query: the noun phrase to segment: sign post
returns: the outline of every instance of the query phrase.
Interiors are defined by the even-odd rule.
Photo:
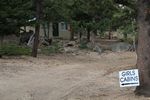
[[[120,87],[126,87],[139,86],[140,84],[139,80],[139,76],[138,69],[134,69],[132,70],[128,70],[120,71],[119,73],[119,77]]]

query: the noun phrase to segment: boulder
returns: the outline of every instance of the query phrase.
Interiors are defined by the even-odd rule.
[[[78,49],[77,48],[69,47],[65,47],[64,49],[65,53],[74,53],[78,52]]]
[[[128,51],[131,46],[130,44],[122,42],[117,43],[111,45],[111,50],[114,52],[127,51]]]
[[[75,46],[76,42],[74,41],[70,41],[64,46],[68,47],[72,47]]]

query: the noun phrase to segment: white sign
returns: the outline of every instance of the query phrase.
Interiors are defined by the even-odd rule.
[[[119,73],[119,77],[120,87],[126,87],[135,86],[139,86],[140,85],[139,80],[139,76],[138,69],[134,69],[132,70],[128,70],[120,71]]]

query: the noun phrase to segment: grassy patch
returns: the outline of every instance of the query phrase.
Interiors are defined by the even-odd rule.
[[[0,55],[9,56],[13,56],[26,55],[30,55],[31,53],[31,49],[27,47],[19,46],[15,44],[5,44],[1,46],[0,49]]]

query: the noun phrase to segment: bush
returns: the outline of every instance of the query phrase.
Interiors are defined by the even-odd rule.
[[[82,42],[79,44],[79,48],[82,49],[88,49],[87,43],[86,42]]]
[[[14,56],[25,55],[30,55],[31,53],[31,49],[26,47],[15,45],[17,44],[4,44],[6,45],[2,45],[0,48],[0,55],[10,56]]]
[[[54,43],[50,46],[46,47],[42,47],[41,49],[41,53],[44,54],[49,55],[50,54],[57,53],[61,53],[62,49],[63,51],[61,44],[57,43]]]

